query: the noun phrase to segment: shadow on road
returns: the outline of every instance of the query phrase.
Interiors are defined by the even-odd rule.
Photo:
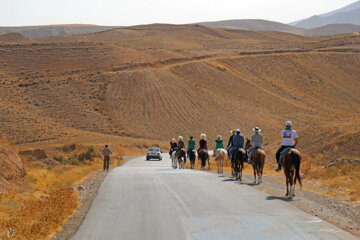
[[[286,197],[269,196],[265,198],[267,199],[265,200],[281,200],[286,202],[290,202],[294,200],[293,199]]]
[[[237,182],[233,179],[229,178],[230,179],[225,179],[221,181],[225,182]]]

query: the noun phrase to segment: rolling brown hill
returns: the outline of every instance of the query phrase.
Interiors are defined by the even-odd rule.
[[[221,21],[207,22],[197,23],[200,25],[209,27],[235,29],[253,31],[272,31],[289,33],[304,36],[327,36],[339,34],[344,34],[358,32],[360,31],[360,26],[352,24],[331,24],[314,28],[303,28],[289,25],[277,22],[258,19],[241,19],[239,20],[227,20]]]
[[[360,120],[360,35],[345,35],[326,38],[308,37],[276,32],[259,32],[229,29],[215,29],[198,25],[162,25],[156,24],[118,29],[96,33],[67,36],[61,36],[37,39],[37,44],[0,45],[0,129],[9,141],[19,144],[24,144],[42,141],[72,139],[76,137],[104,134],[157,139],[167,141],[170,137],[193,134],[196,138],[203,132],[207,133],[211,142],[218,133],[227,137],[230,129],[240,127],[245,135],[249,136],[253,127],[257,125],[261,127],[266,138],[267,152],[272,154],[279,142],[279,132],[288,118],[293,121],[301,139],[299,148],[306,154],[323,160],[352,155],[359,155],[360,128],[354,124]]]
[[[55,25],[35,26],[13,27],[0,27],[0,35],[13,32],[17,32],[25,35],[32,38],[48,37],[51,36],[65,35],[82,34],[103,31],[116,28],[112,26],[101,26],[85,24],[69,24],[67,25]]]
[[[303,35],[304,33],[304,29],[285,24],[273,21],[264,20],[260,19],[240,19],[238,20],[228,20],[208,22],[204,22],[198,23],[198,24],[209,27],[218,28],[228,28],[245,30],[256,31],[274,31],[291,33],[299,35]]]
[[[0,35],[0,42],[5,43],[30,43],[35,42],[35,41],[23,34],[15,32],[11,32],[6,34]]]
[[[349,33],[360,32],[360,25],[348,24],[332,24],[324,26],[317,28],[309,29],[305,31],[305,35],[308,36],[325,36],[341,34],[345,34]]]

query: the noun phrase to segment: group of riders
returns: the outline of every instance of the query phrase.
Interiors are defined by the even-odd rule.
[[[294,148],[298,143],[298,137],[296,131],[292,129],[292,121],[285,121],[285,129],[281,131],[281,135],[282,141],[281,146],[278,150],[276,154],[276,160],[278,165],[277,172],[281,170],[281,166],[280,157],[283,151],[290,148]],[[226,150],[228,154],[228,160],[232,159],[232,155],[235,149],[245,148],[245,139],[240,130],[241,129],[231,130],[231,135],[227,145]],[[250,146],[247,147],[248,162],[250,162],[252,154],[256,149],[263,149],[264,138],[259,127],[253,128],[254,133],[251,137],[250,142]],[[170,143],[170,149],[169,153],[170,157],[175,150],[176,155],[180,149],[186,149],[183,137],[179,135],[178,143],[174,137]],[[198,156],[201,151],[208,151],[208,146],[205,133],[200,135],[199,147],[197,150]],[[190,136],[190,139],[188,140],[187,155],[189,156],[195,151],[196,143],[193,136]],[[222,137],[220,135],[216,137],[214,153],[219,149],[225,149],[223,143]]]

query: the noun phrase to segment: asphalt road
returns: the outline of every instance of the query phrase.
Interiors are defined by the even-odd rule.
[[[333,225],[300,210],[280,199],[269,195],[246,184],[240,184],[229,179],[212,173],[197,171],[172,169],[169,157],[164,156],[162,161],[145,161],[145,157],[136,158],[119,167],[112,170],[105,179],[84,221],[72,239],[76,240],[101,239],[119,239],[140,240],[151,239],[155,240],[190,239],[213,240],[224,239],[249,239],[253,240],[290,239],[322,239],[326,240],[339,239],[352,240],[357,238]]]

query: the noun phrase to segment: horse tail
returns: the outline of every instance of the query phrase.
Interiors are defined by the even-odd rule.
[[[301,156],[296,152],[292,151],[291,153],[294,165],[295,165],[295,180],[296,178],[299,182],[301,188],[302,186],[302,184],[300,176],[300,172]]]

